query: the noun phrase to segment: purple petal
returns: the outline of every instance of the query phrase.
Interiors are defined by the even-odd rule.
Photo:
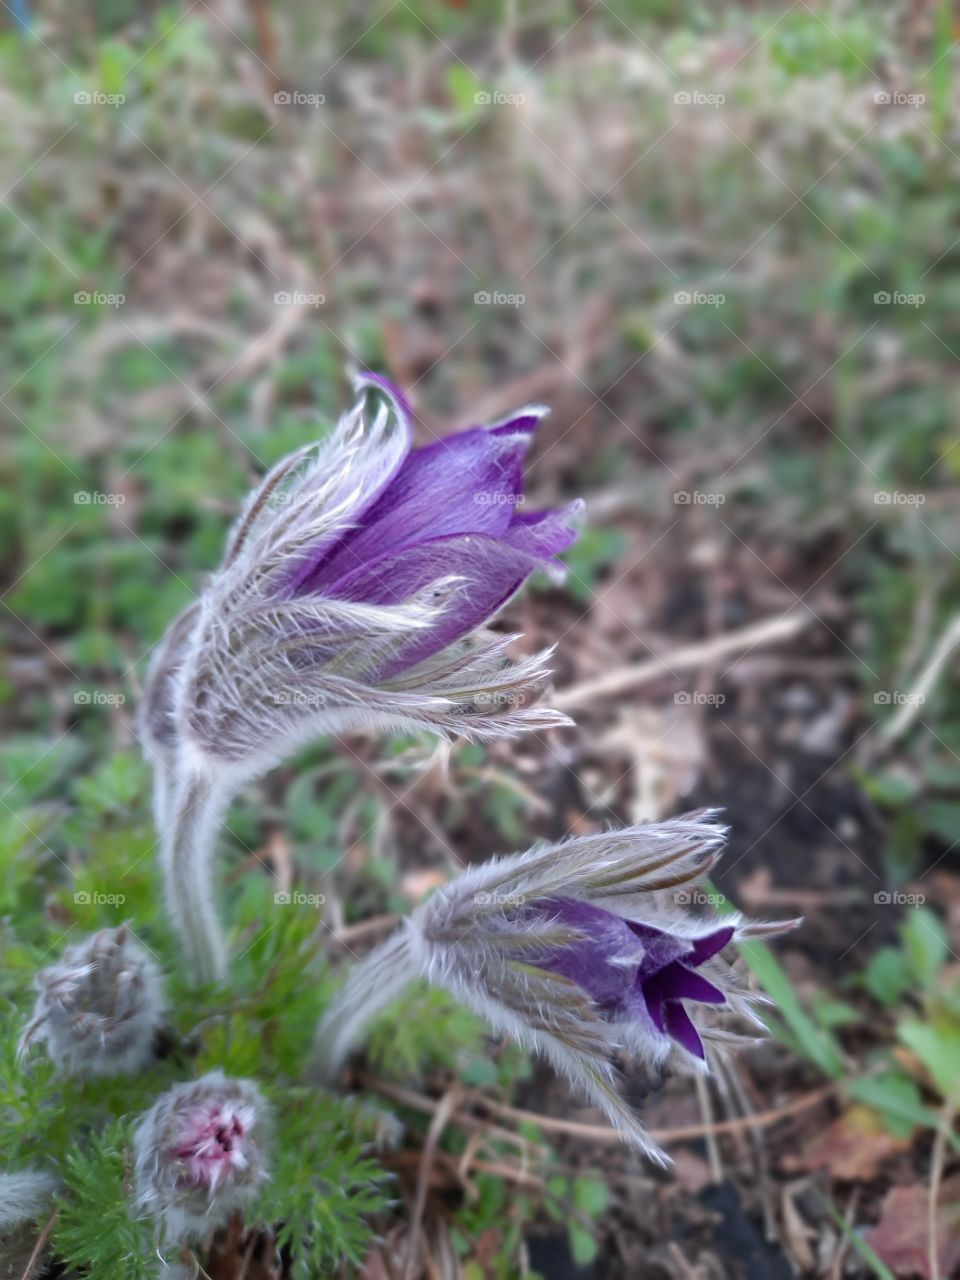
[[[349,534],[306,583],[309,590],[331,590],[334,583],[351,572],[424,541],[464,534],[500,535],[508,530],[522,485],[522,462],[529,444],[529,433],[521,428],[502,435],[476,429],[435,442],[410,454],[378,499],[366,512],[358,529]]]
[[[693,940],[692,951],[685,959],[688,964],[698,966],[704,963],[722,950],[733,938],[735,931],[734,926],[724,926],[700,938]]]
[[[404,601],[421,589],[442,577],[455,576],[463,579],[459,595],[432,627],[412,634],[410,639],[377,676],[383,680],[421,661],[488,621],[539,564],[538,559],[486,535],[469,534],[428,540],[386,556],[344,575],[324,589],[331,597],[384,605]]]
[[[652,978],[642,982],[643,992],[649,1003],[649,993],[654,993],[659,999],[669,1001],[680,999],[692,999],[709,1004],[725,1004],[725,996],[719,988],[680,962],[674,962],[663,969]]]
[[[678,1002],[671,1002],[664,1005],[664,1017],[666,1033],[681,1044],[686,1050],[701,1060],[706,1057],[701,1039],[692,1021],[683,1006]]]
[[[635,960],[638,965],[643,958],[643,949],[622,918],[603,909],[575,899],[553,898],[531,906],[529,914],[541,924],[545,918],[576,930],[584,937],[539,958],[536,963],[575,982],[586,991],[597,1004],[611,1012],[620,1012],[631,995],[636,969],[632,964],[621,962]]]
[[[577,523],[585,504],[579,498],[563,508],[527,514],[514,514],[506,533],[502,535],[504,541],[533,555],[546,559],[556,555],[571,545],[578,535]]]

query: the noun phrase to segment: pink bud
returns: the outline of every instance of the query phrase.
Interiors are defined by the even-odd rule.
[[[137,1197],[172,1242],[203,1238],[252,1197],[267,1175],[264,1153],[266,1105],[255,1083],[227,1078],[218,1070],[195,1081],[178,1085],[163,1095],[143,1117],[134,1135]]]

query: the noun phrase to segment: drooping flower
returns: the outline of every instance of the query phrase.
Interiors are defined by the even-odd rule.
[[[38,994],[32,1017],[20,1040],[21,1054],[35,1041],[44,1043],[51,1060],[60,1068],[85,1077],[135,1073],[151,1059],[163,1011],[162,980],[158,965],[124,924],[115,929],[105,929],[65,949],[60,961],[36,974],[34,984]]]
[[[318,1076],[332,1080],[366,1024],[416,977],[445,988],[500,1031],[541,1052],[608,1116],[625,1137],[659,1160],[663,1158],[616,1090],[614,1057],[622,1049],[657,1067],[674,1056],[702,1068],[707,1064],[704,1044],[741,1038],[702,1013],[711,1006],[728,1009],[761,1026],[752,1007],[757,1001],[719,954],[733,940],[779,932],[797,923],[752,923],[735,914],[718,918],[693,915],[670,890],[707,874],[719,857],[725,833],[706,810],[668,821],[580,838],[469,868],[413,911],[401,930],[354,967],[321,1021],[316,1043]]]
[[[283,459],[250,497],[230,539],[224,562],[198,603],[175,621],[150,671],[142,720],[148,752],[159,766],[157,818],[171,829],[164,852],[169,906],[190,958],[203,977],[223,977],[225,960],[210,889],[209,850],[222,812],[235,790],[314,737],[365,728],[380,731],[431,729],[443,735],[479,738],[570,723],[556,711],[522,705],[526,694],[546,675],[546,652],[512,663],[504,655],[514,637],[486,634],[482,628],[536,568],[563,572],[555,556],[573,542],[580,503],[535,514],[522,510],[523,460],[543,408],[526,408],[507,421],[466,431],[411,450],[409,410],[401,394],[383,380],[367,374],[357,381],[362,396],[328,440]],[[369,421],[367,398],[380,402]]]
[[[221,1071],[214,1071],[195,1081],[179,1084],[160,1097],[140,1122],[134,1134],[136,1196],[139,1205],[156,1221],[165,1242],[199,1241],[250,1200],[267,1177],[266,1147],[268,1122],[266,1102],[252,1081],[226,1077]]]

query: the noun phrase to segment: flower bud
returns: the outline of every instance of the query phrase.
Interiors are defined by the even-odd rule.
[[[34,1040],[43,1042],[52,1061],[63,1070],[84,1076],[105,1076],[134,1073],[153,1056],[154,1039],[162,1013],[162,982],[159,968],[141,944],[135,940],[126,924],[114,929],[105,929],[66,949],[59,962],[37,973],[34,984],[38,994],[32,1018],[21,1037],[20,1052],[25,1052]]]
[[[139,1203],[159,1225],[163,1238],[172,1243],[201,1239],[226,1221],[232,1211],[249,1202],[267,1176],[264,1146],[266,1135],[266,1104],[257,1086],[251,1081],[228,1078],[216,1070],[195,1081],[179,1084],[163,1095],[143,1117],[134,1134],[136,1194]]]

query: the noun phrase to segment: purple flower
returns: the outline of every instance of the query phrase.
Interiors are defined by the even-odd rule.
[[[460,579],[454,606],[443,610],[433,621],[382,659],[371,676],[387,680],[441,650],[488,621],[537,567],[561,568],[553,558],[572,543],[581,501],[564,508],[531,514],[519,512],[523,501],[523,463],[544,408],[534,406],[497,425],[473,428],[409,451],[409,411],[401,394],[384,380],[365,375],[360,384],[376,385],[391,399],[401,423],[400,447],[390,451],[373,471],[354,505],[352,526],[333,539],[321,539],[305,552],[284,586],[291,596],[326,598],[378,605],[396,605],[412,598],[429,585],[444,579]]]
[[[718,1006],[758,1026],[753,1007],[757,1000],[719,953],[733,940],[779,933],[799,922],[752,922],[735,913],[721,919],[693,916],[685,907],[690,895],[667,892],[707,875],[719,856],[725,833],[708,810],[663,822],[578,838],[470,867],[416,908],[400,930],[354,967],[322,1018],[316,1041],[317,1076],[330,1082],[372,1018],[418,977],[449,991],[495,1028],[542,1052],[629,1139],[656,1159],[664,1159],[617,1091],[614,1061],[624,1049],[656,1068],[673,1056],[706,1067],[705,1041],[722,1043],[743,1038],[703,1015],[700,1006]]]
[[[501,423],[477,427],[412,450],[409,406],[399,391],[374,374],[358,378],[359,400],[326,440],[280,461],[251,496],[231,536],[223,563],[199,601],[170,625],[148,673],[141,724],[144,747],[156,771],[155,813],[162,832],[168,907],[199,977],[224,977],[225,952],[212,906],[210,847],[224,810],[236,790],[318,735],[354,731],[433,731],[447,737],[481,738],[568,724],[565,715],[524,702],[546,673],[547,651],[510,663],[505,653],[514,637],[484,632],[483,627],[536,568],[562,573],[557,554],[571,544],[581,503],[539,513],[522,512],[524,459],[543,408],[527,408]]]
[[[725,948],[735,935],[734,925],[715,925],[690,938],[629,919],[583,901],[557,897],[527,907],[530,924],[558,923],[576,932],[578,938],[531,959],[539,967],[564,976],[582,988],[610,1021],[638,1021],[649,1034],[668,1037],[699,1059],[705,1058],[702,1040],[682,1002],[686,1000],[721,1006],[727,1002],[722,988],[695,971]]]

